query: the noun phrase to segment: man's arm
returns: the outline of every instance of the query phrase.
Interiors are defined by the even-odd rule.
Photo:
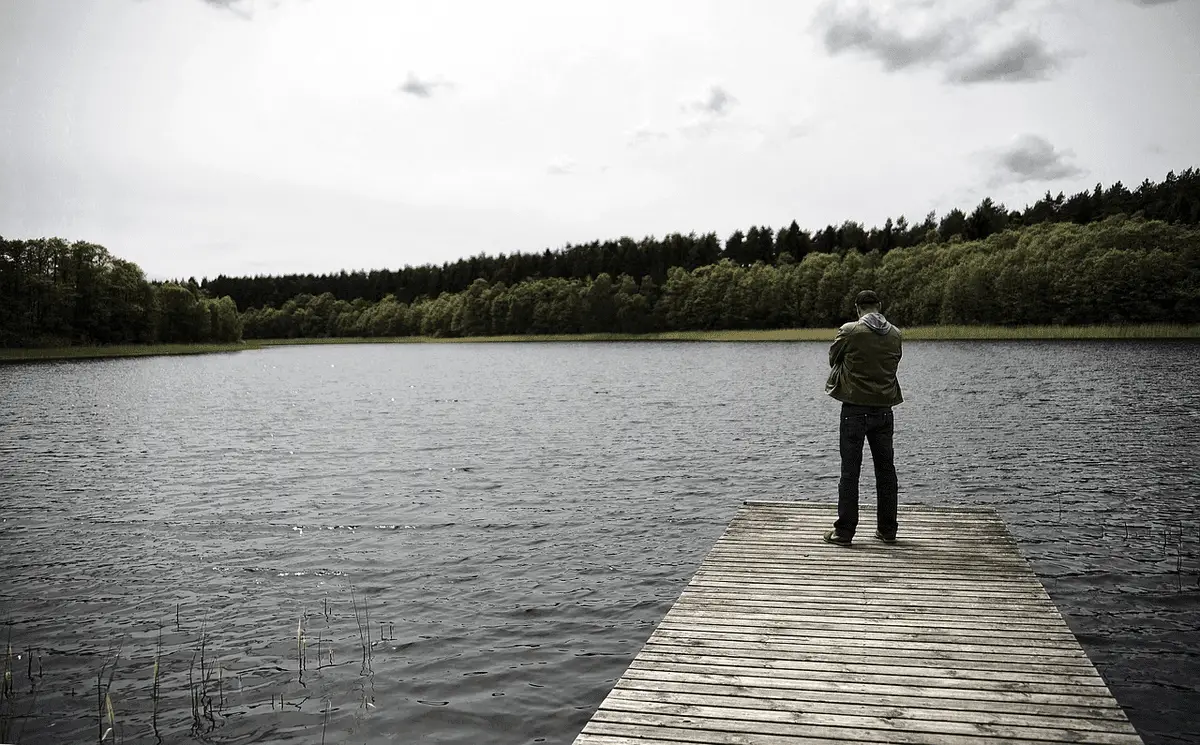
[[[847,325],[843,325],[839,330],[830,348],[829,355],[829,363],[831,368],[838,366],[842,361],[845,354],[846,348],[848,342]]]

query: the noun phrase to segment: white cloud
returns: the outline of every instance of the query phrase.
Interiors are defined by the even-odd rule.
[[[965,84],[989,82],[1018,82],[1046,80],[1063,66],[1066,55],[1062,53],[1052,53],[1043,40],[1031,34],[1024,33],[1007,40],[1000,46],[984,50],[953,65],[949,73],[954,81]]]
[[[647,124],[643,124],[638,126],[628,134],[628,144],[633,147],[644,145],[664,140],[669,138],[669,133],[664,130],[653,127]]]
[[[704,98],[693,101],[686,105],[687,109],[707,116],[718,117],[725,117],[738,101],[730,93],[720,86],[712,85]]]
[[[997,82],[1020,82],[1044,80],[1063,66],[1067,54],[1055,50],[1039,35],[1011,20],[1016,0],[980,4],[958,0],[952,4],[935,0],[910,0],[889,6],[857,4],[827,0],[818,13],[816,26],[826,50],[833,55],[855,52],[878,60],[886,71],[893,72],[915,67],[933,67],[941,70],[947,82],[962,84]]]
[[[575,173],[577,165],[574,160],[567,158],[558,158],[549,164],[546,170],[549,175],[558,176],[570,175]]]
[[[397,88],[398,92],[421,98],[429,98],[433,96],[438,88],[449,88],[453,86],[447,81],[431,80],[422,80],[410,71],[405,81]]]
[[[1074,154],[1071,150],[1059,150],[1043,137],[1031,134],[1023,134],[1014,138],[1012,142],[997,154],[998,180],[1031,181],[1054,181],[1081,175],[1086,172],[1073,162]]]

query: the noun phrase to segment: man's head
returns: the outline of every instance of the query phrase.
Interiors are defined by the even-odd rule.
[[[855,306],[860,316],[867,313],[874,312],[879,312],[881,309],[881,303],[876,293],[871,290],[863,290],[856,295]]]

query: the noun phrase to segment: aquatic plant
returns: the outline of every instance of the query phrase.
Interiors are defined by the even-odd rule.
[[[305,634],[304,622],[307,615],[302,613],[297,622],[296,639],[298,678],[300,684],[304,686],[304,673],[307,667],[306,658],[306,650],[307,642]]]
[[[115,714],[111,698],[111,689],[124,642],[123,638],[111,661],[105,660],[102,665],[97,675],[97,719],[99,742],[104,743],[111,734],[114,743],[119,743],[121,738],[117,729]],[[109,675],[105,681],[105,672]],[[107,719],[107,729],[105,724]]]
[[[6,652],[3,662],[3,682],[0,691],[0,741],[7,742],[16,742],[11,736],[12,724],[15,715],[13,679],[12,648],[11,638],[12,630],[12,624],[11,619],[8,623],[8,639],[6,643]]]
[[[158,716],[160,696],[160,677],[162,646],[162,626],[160,622],[158,630],[153,668],[151,698],[152,696],[152,728],[156,738],[162,738],[158,728]]]
[[[360,674],[365,675],[373,672],[372,662],[373,656],[370,638],[370,624],[369,609],[364,597],[363,613],[360,617],[359,607],[352,583],[349,584],[356,623],[358,627],[362,661]]]

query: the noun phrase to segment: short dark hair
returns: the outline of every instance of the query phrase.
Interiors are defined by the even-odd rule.
[[[878,296],[873,290],[865,290],[858,293],[855,302],[856,306],[862,307],[869,306],[880,306],[881,304]]]

